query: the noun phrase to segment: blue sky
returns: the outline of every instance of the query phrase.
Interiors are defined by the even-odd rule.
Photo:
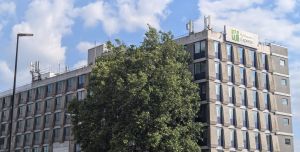
[[[300,129],[298,124],[300,123],[300,105],[298,100],[300,97],[300,60],[300,0],[187,0],[114,0],[27,0],[0,0],[0,91],[6,90],[12,87],[13,66],[16,38],[16,33],[21,32],[30,32],[35,34],[34,37],[25,37],[20,40],[20,47],[18,77],[17,85],[22,85],[30,82],[29,66],[31,61],[39,60],[43,71],[58,71],[58,64],[72,68],[78,67],[85,64],[87,56],[86,50],[94,45],[118,38],[129,44],[138,44],[142,41],[144,32],[149,24],[163,31],[172,31],[176,37],[186,34],[185,25],[191,18],[195,23],[195,30],[199,31],[203,29],[203,15],[211,15],[213,30],[222,31],[224,25],[229,25],[258,34],[261,41],[274,42],[285,46],[289,48],[289,58],[292,98],[292,104],[294,119],[295,147],[296,151],[300,151]]]

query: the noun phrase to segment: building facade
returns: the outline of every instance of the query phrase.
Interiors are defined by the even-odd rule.
[[[184,45],[185,49],[190,52],[193,59],[193,64],[190,68],[194,75],[194,79],[199,85],[199,94],[201,98],[201,106],[197,121],[205,123],[204,139],[198,142],[202,145],[202,151],[220,152],[225,151],[256,151],[293,152],[293,139],[291,106],[288,63],[288,55],[287,48],[274,44],[269,44],[259,43],[257,35],[232,28],[225,27],[225,32],[215,32],[208,29],[198,33],[192,33],[188,36],[176,39],[177,43]]]
[[[288,64],[288,55],[287,48],[273,44],[258,43],[257,35],[233,29],[229,28],[223,32],[217,32],[207,29],[197,33],[191,33],[187,36],[176,39],[176,43],[184,45],[185,49],[190,52],[194,62],[190,66],[195,82],[199,84],[199,94],[201,98],[201,108],[196,120],[205,124],[203,135],[204,139],[199,142],[203,151],[217,152],[226,151],[272,151],[293,152],[293,136]],[[104,44],[89,50],[88,56],[88,66],[34,82],[28,85],[17,88],[14,104],[13,115],[13,134],[11,144],[13,151],[36,152],[55,152],[80,151],[80,146],[75,142],[71,132],[70,115],[67,111],[67,104],[74,99],[81,100],[86,97],[88,81],[88,76],[91,71],[91,66],[95,61],[96,57],[107,51]],[[12,91],[0,92],[0,152],[6,150],[8,145],[7,141],[10,130],[9,125],[10,121],[11,97]]]

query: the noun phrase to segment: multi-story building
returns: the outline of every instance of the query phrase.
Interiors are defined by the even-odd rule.
[[[288,65],[287,48],[273,44],[259,43],[257,35],[226,27],[226,31],[222,33],[206,29],[198,33],[191,33],[187,36],[176,39],[177,43],[184,45],[186,50],[190,52],[193,60],[191,67],[195,82],[199,84],[199,94],[201,98],[201,107],[196,121],[204,122],[203,140],[199,141],[202,151],[280,151],[289,152],[293,151],[293,139]],[[80,146],[75,142],[71,132],[70,115],[67,111],[67,105],[73,99],[81,100],[85,98],[88,84],[88,76],[97,56],[106,51],[105,44],[88,50],[88,62],[89,66],[35,81],[28,85],[18,87],[14,103],[11,146],[14,151],[54,152],[75,151],[80,151]],[[11,97],[12,91],[0,92],[0,152],[7,150],[8,142],[10,117]]]
[[[201,98],[201,106],[197,121],[203,122],[205,125],[204,139],[200,141],[203,151],[219,152],[224,151],[270,151],[293,152],[293,139],[291,106],[288,63],[288,51],[285,47],[270,43],[258,43],[258,35],[225,26],[224,32],[216,32],[209,29],[204,30],[198,33],[191,33],[187,36],[176,39],[177,43],[184,45],[186,50],[190,52],[193,59],[193,65],[191,65],[191,70],[194,75],[194,79],[199,85],[199,94]]]

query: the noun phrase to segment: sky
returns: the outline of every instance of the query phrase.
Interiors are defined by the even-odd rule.
[[[139,45],[142,40],[148,24],[163,31],[170,31],[177,37],[188,34],[184,26],[189,20],[193,20],[195,24],[195,32],[203,30],[203,16],[211,15],[211,23],[214,31],[223,31],[223,25],[229,25],[247,31],[258,34],[261,42],[273,42],[288,47],[289,51],[289,60],[292,101],[295,151],[300,151],[300,104],[298,100],[300,95],[300,0],[183,0],[89,0],[0,0],[0,92],[12,88],[16,38],[16,33],[23,32],[33,33],[34,37],[21,37],[19,44],[19,58],[17,80],[18,86],[30,83],[31,77],[29,72],[31,62],[40,61],[42,72],[51,71],[55,72],[62,71],[66,65],[71,69],[80,67],[86,64],[87,54],[87,49],[110,40],[120,39],[127,44],[134,44]]]

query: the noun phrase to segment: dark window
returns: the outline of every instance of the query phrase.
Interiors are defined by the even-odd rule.
[[[57,97],[55,100],[55,110],[57,110],[61,109],[62,105],[62,97]]]
[[[41,116],[37,117],[35,117],[35,129],[39,129],[41,126]]]
[[[74,84],[75,86],[74,82],[74,78],[71,78],[67,80],[67,92],[72,91],[74,88]]]
[[[265,121],[266,127],[267,130],[271,130],[270,121],[270,114],[268,113],[264,113],[265,117]]]
[[[230,130],[230,145],[232,148],[236,148],[236,134],[235,130],[231,129]]]
[[[199,83],[199,94],[201,101],[206,100],[206,93],[207,83],[203,82],[205,83]]]
[[[247,111],[243,109],[242,111],[243,123],[243,127],[246,127],[247,129],[248,125],[248,122]]]
[[[57,81],[56,90],[57,94],[61,94],[63,91],[63,81],[59,81],[58,83]]]
[[[61,123],[61,112],[57,112],[56,114],[55,112],[55,125],[60,125]]]
[[[56,129],[54,129],[53,132],[53,139],[55,142],[59,141],[60,131],[60,129],[58,128]]]
[[[272,148],[272,138],[270,134],[268,134],[266,135],[267,147],[268,152],[269,151],[273,151]]]
[[[242,106],[247,106],[246,99],[246,90],[242,88],[240,90],[240,94]]]
[[[218,146],[223,146],[223,132],[222,128],[217,128],[217,134]]]
[[[194,79],[197,80],[204,79],[206,75],[206,63],[204,60],[203,62],[199,62],[194,64]]]
[[[269,97],[268,93],[263,93],[264,97],[264,103],[265,109],[270,109],[269,104]]]
[[[256,67],[256,59],[255,61],[256,57],[256,52],[254,50],[250,50],[250,54],[249,52],[250,56],[251,64],[253,67]]]
[[[234,103],[234,93],[233,86],[228,86],[228,91],[229,103],[235,104]]]
[[[256,150],[260,150],[261,145],[260,141],[260,137],[259,132],[258,134],[256,131],[255,136]]]
[[[36,102],[35,105],[35,111],[36,113],[40,113],[41,111],[41,107],[42,109],[41,104],[42,104],[41,101],[40,102]]]
[[[241,67],[240,68],[240,80],[242,85],[245,85],[245,68]]]
[[[214,41],[214,48],[215,58],[220,59],[220,42],[216,41]]]
[[[229,109],[229,113],[230,125],[235,125],[235,113],[234,109],[230,107]]]
[[[70,127],[65,127],[64,130],[64,140],[69,140],[70,138],[70,136],[71,132]]]
[[[50,123],[51,125],[50,120],[51,114],[47,114],[49,115],[45,115],[44,119],[45,123],[44,121],[45,127],[46,128],[50,127]]]
[[[257,108],[258,106],[258,101],[257,103],[258,96],[257,95],[257,91],[254,90],[252,93],[253,97],[252,96],[253,100],[253,104],[254,108]]]
[[[285,138],[285,144],[287,145],[291,145],[291,140],[287,138]]]
[[[51,105],[52,99],[48,99],[50,100],[46,100],[45,103],[45,112],[50,112],[51,110]]]
[[[230,44],[226,44],[227,55],[228,61],[232,61],[231,62],[233,61],[233,58],[232,53],[233,55],[232,50],[232,45]]]
[[[256,129],[259,129],[259,119],[258,112],[256,111],[253,112],[254,125]]]
[[[217,118],[217,122],[218,124],[222,124],[222,115],[223,117],[222,112],[222,107],[220,105],[216,105],[216,110]]]
[[[245,62],[244,57],[244,48],[239,47],[238,49],[239,51],[239,56],[240,64],[244,64],[245,63],[244,60]]]
[[[217,101],[221,101],[221,85],[219,84],[215,84],[216,93],[216,97]]]
[[[248,132],[246,131],[242,131],[243,137],[243,145],[244,149],[248,149],[249,148],[249,144],[248,140],[249,142]]]
[[[204,39],[203,41],[197,42],[194,43],[194,59],[197,59],[205,57],[206,49],[206,42]]]
[[[39,144],[40,142],[40,132],[35,132],[34,135],[34,142],[35,144]]]
[[[267,70],[267,55],[264,53],[262,53],[262,68],[265,70]]]
[[[252,73],[252,81],[253,87],[257,87],[257,75],[256,71],[253,70]]]
[[[228,78],[229,82],[233,82],[233,66],[232,65],[228,65],[227,69],[228,71]]]
[[[44,133],[44,143],[48,143],[49,141],[49,130],[45,130]]]
[[[85,84],[86,75],[80,75],[78,78],[78,89],[84,88]]]
[[[44,97],[45,91],[45,87],[39,87],[37,90],[37,99],[42,99]]]
[[[262,73],[263,85],[263,89],[269,90],[268,89],[268,77],[267,73]]]
[[[48,84],[47,87],[47,97],[52,96],[54,93],[54,85],[52,84]]]
[[[221,69],[220,62],[215,62],[215,67],[216,79],[219,80],[220,80],[221,76]]]

